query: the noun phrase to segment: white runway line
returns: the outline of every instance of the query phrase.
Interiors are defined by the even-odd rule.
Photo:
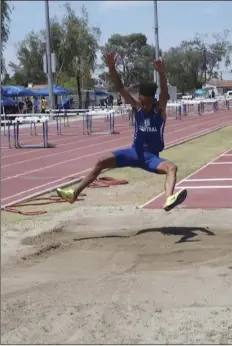
[[[212,181],[210,182],[217,181],[232,181],[232,178],[207,178],[203,179],[188,179],[188,181],[193,182],[201,182]]]
[[[194,172],[189,175],[185,178],[181,180],[176,184],[176,188],[180,188],[183,189],[182,185],[181,188],[179,185],[187,180],[196,174],[200,172],[211,164],[218,159],[230,151],[232,150],[230,149],[227,150],[218,156],[214,159],[210,161],[204,165]],[[145,203],[143,205],[139,206],[139,208],[143,208],[153,202],[159,198],[164,195],[164,192],[162,192]]]
[[[220,186],[213,185],[209,186],[205,185],[206,186],[179,186],[175,188],[180,189],[229,189],[231,188],[232,190],[232,185],[222,186],[224,185]]]

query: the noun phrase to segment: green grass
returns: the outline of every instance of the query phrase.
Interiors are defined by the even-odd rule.
[[[164,181],[164,177],[159,175],[151,174],[139,169],[123,168],[125,169],[117,169],[106,172],[102,175],[125,179],[129,181],[129,185],[119,186],[115,186],[108,188],[86,189],[87,196],[83,202],[79,202],[84,206],[106,206],[111,205],[115,206],[126,205],[141,205],[154,196],[163,190]],[[232,126],[220,130],[178,146],[165,150],[161,155],[173,162],[178,166],[178,181],[184,178],[198,169],[205,164],[219,155],[226,150],[232,148]],[[64,203],[59,204],[53,204],[37,207],[22,208],[22,210],[47,210],[48,214],[37,216],[24,216],[17,214],[2,212],[2,223],[8,225],[14,222],[28,221],[35,220],[39,223],[39,221],[50,219],[54,214],[69,210],[72,208],[78,208],[78,204],[71,205]]]

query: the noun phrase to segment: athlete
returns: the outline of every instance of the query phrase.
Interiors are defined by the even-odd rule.
[[[160,88],[159,101],[153,100],[157,90],[157,85],[153,83],[140,84],[139,97],[139,101],[135,100],[132,96],[124,87],[117,72],[115,67],[116,57],[115,53],[105,53],[105,60],[108,67],[110,75],[116,89],[124,99],[126,103],[131,105],[136,112],[135,121],[134,141],[131,148],[117,150],[98,160],[90,172],[75,189],[64,189],[58,188],[57,192],[60,197],[70,203],[74,203],[82,191],[92,182],[98,177],[102,170],[111,168],[128,167],[140,168],[153,173],[166,175],[165,184],[165,190],[166,200],[164,206],[164,211],[169,211],[184,201],[187,196],[187,189],[174,193],[176,181],[177,166],[171,162],[159,156],[160,152],[164,150],[164,140],[163,136],[166,119],[166,107],[168,99],[168,90],[163,61],[161,59],[152,63],[159,74],[160,82]]]

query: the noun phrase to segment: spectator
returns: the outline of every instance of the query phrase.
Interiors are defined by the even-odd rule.
[[[120,106],[122,105],[122,101],[121,96],[118,92],[117,105]]]
[[[40,100],[36,97],[34,100],[34,113],[39,113],[40,109]]]
[[[113,106],[113,103],[114,99],[113,95],[110,94],[108,97],[108,102],[109,106]]]
[[[43,96],[41,100],[41,113],[45,113],[47,108],[47,101],[44,96]]]

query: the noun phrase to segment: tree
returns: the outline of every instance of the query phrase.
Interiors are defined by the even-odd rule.
[[[182,93],[193,90],[202,86],[202,72],[203,74],[202,66],[203,68],[202,51],[196,45],[196,41],[183,41],[179,46],[174,48],[170,48],[167,52],[164,53],[163,58],[164,59],[167,73],[167,78],[171,85],[175,85]]]
[[[54,76],[56,85],[59,82],[68,87],[77,86],[81,108],[82,103],[81,96],[81,88],[86,87],[92,87],[93,81],[91,77],[91,72],[93,72],[95,67],[96,55],[98,48],[98,41],[100,37],[100,32],[99,28],[89,27],[88,20],[88,15],[84,7],[82,9],[82,17],[77,17],[70,4],[66,3],[65,6],[66,13],[60,22],[56,17],[52,17],[50,26],[52,51],[55,53],[57,62],[57,69]],[[42,30],[36,34],[34,31],[30,32],[24,40],[18,44],[17,57],[19,61],[19,65],[9,64],[18,80],[24,78],[24,84],[30,82],[38,84],[46,83],[47,77],[43,70],[43,56],[46,50],[45,44],[46,38],[46,31]]]
[[[215,42],[206,46],[203,39],[204,35],[196,35],[194,39],[189,41],[182,41],[179,46],[170,48],[163,56],[165,63],[169,82],[173,85],[176,85],[179,91],[184,92],[189,92],[196,89],[201,88],[204,82],[212,78],[219,78],[219,74],[218,71],[220,62],[224,61],[226,66],[229,66],[230,62],[230,54],[232,50],[232,46],[227,37],[228,35],[227,30],[221,35],[217,34],[212,36]]]
[[[63,51],[65,64],[64,68],[67,74],[70,78],[75,76],[76,83],[79,99],[79,107],[82,108],[82,98],[81,89],[84,85],[88,85],[91,79],[91,72],[93,72],[95,68],[95,63],[97,56],[97,51],[99,47],[100,29],[96,27],[89,27],[88,15],[84,6],[82,9],[82,17],[77,17],[74,10],[71,7],[69,3],[65,4],[66,13],[63,22],[65,33],[65,50]]]
[[[66,48],[65,35],[65,33],[63,23],[58,20],[56,16],[51,19],[50,23],[51,43],[52,52],[54,52],[56,56],[56,62],[57,68],[55,76],[55,84],[59,84],[59,80],[63,71],[65,60],[65,56],[64,52]],[[45,43],[46,41],[46,30],[43,30],[39,33],[41,34],[41,38]],[[46,49],[44,52],[45,53]]]
[[[112,35],[104,47],[102,47],[102,52],[111,51],[117,53],[116,67],[125,86],[128,87],[132,85],[137,83],[142,80],[153,80],[153,73],[152,62],[154,55],[154,50],[151,46],[147,44],[147,39],[145,35],[141,33],[136,33],[124,36],[117,34]],[[109,77],[107,73],[103,72],[106,80],[109,81]],[[104,76],[101,74],[100,78]],[[104,56],[103,59],[104,62]]]
[[[10,6],[9,1],[5,0],[1,0],[1,75],[4,69],[4,64],[3,53],[5,46],[5,45],[8,40],[10,32],[9,26],[10,24],[10,17],[12,10],[12,9]]]
[[[203,35],[197,35],[196,38],[197,40],[198,38],[199,46],[204,53],[205,55],[204,59],[205,65],[205,69],[207,76],[208,80],[209,79],[216,77],[218,78],[218,73],[219,65],[223,60],[226,68],[227,67],[231,64],[230,56],[232,52],[232,44],[228,38],[229,34],[229,30],[223,30],[225,31],[221,34],[217,33],[218,34],[214,34],[213,33],[212,38],[216,41],[211,44],[207,45],[204,44],[203,39]]]
[[[38,84],[46,83],[47,78],[43,70],[43,55],[45,51],[45,44],[41,37],[40,33],[38,34],[32,31],[27,36],[18,46],[17,52],[17,56],[19,63],[18,69],[24,76],[26,81],[31,83]],[[12,69],[12,63],[11,66]]]

